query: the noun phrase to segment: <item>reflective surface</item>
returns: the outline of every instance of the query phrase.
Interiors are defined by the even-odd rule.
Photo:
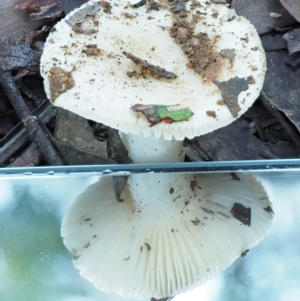
[[[129,300],[115,296],[107,295],[94,289],[93,285],[81,278],[78,272],[73,266],[71,257],[63,244],[60,234],[60,227],[63,216],[71,202],[87,187],[98,180],[98,176],[71,177],[62,175],[57,177],[20,177],[0,178],[0,284],[1,300],[6,301],[22,300],[23,301],[47,300],[71,301],[101,300],[106,301]],[[262,243],[250,250],[246,256],[237,260],[234,264],[217,277],[195,290],[176,297],[174,301],[196,300],[207,301],[250,301],[255,300],[274,301],[297,300],[300,295],[300,192],[300,171],[282,172],[264,172],[256,173],[263,183],[269,194],[274,207],[275,215],[271,232]]]

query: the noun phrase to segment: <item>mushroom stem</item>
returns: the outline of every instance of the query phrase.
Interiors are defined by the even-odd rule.
[[[166,216],[175,216],[186,207],[189,202],[189,200],[193,198],[194,194],[191,188],[191,183],[193,179],[191,174],[182,174],[178,173],[165,175],[165,173],[157,174],[148,173],[150,174],[145,174],[131,175],[128,180],[128,186],[134,206],[134,209],[147,219],[148,218],[155,222],[165,221]]]
[[[183,141],[177,141],[175,140],[167,141],[162,137],[156,138],[154,133],[150,130],[150,134],[147,138],[142,135],[126,134],[122,132],[118,132],[124,144],[128,151],[129,156],[134,163],[171,163],[182,162],[184,157],[183,145]]]

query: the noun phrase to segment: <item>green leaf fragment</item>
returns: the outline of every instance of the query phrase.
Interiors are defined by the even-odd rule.
[[[148,252],[149,251],[151,250],[151,246],[149,244],[145,242],[145,244],[147,248]]]
[[[189,108],[180,109],[178,110],[170,111],[168,107],[159,106],[157,109],[158,116],[163,119],[166,118],[170,118],[174,121],[184,121],[186,120],[194,114]]]
[[[138,112],[143,114],[147,119],[149,122],[151,127],[161,122],[170,123],[183,121],[187,121],[190,117],[194,115],[193,111],[189,108],[180,108],[180,105],[172,105],[168,106],[164,105],[148,105],[136,104],[131,107],[131,108],[134,112]]]
[[[128,257],[123,260],[126,261],[130,259],[130,256],[128,256]]]

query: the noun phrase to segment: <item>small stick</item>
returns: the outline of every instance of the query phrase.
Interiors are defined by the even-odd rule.
[[[300,140],[298,135],[293,128],[289,125],[281,114],[266,94],[266,93],[262,91],[260,95],[259,100],[265,107],[277,120],[288,135],[293,143],[299,148],[300,148]]]
[[[147,0],[140,0],[140,1],[134,4],[133,5],[134,8],[138,8],[146,4]]]
[[[49,165],[64,165],[61,159],[54,148],[49,139],[42,129],[36,116],[32,116],[30,111],[23,100],[19,91],[15,83],[12,78],[10,71],[6,71],[0,68],[0,83],[2,87],[14,108],[17,114],[21,120],[33,141],[35,142],[41,152],[42,156]]]
[[[168,79],[176,79],[177,77],[177,75],[172,72],[168,71],[165,69],[158,66],[156,66],[147,62],[146,60],[143,60],[135,56],[128,52],[126,52],[124,51],[123,53],[127,58],[131,60],[136,64],[141,66],[143,71],[143,69],[145,69],[149,70],[152,74],[158,77],[162,77]]]
[[[27,147],[25,151],[23,151],[20,155],[20,157],[16,158],[13,162],[5,166],[6,167],[20,167],[33,166],[37,166],[41,164],[42,159],[43,159],[40,151],[37,147],[35,143],[31,143],[29,147]]]
[[[261,140],[261,141],[265,142],[265,139],[264,134],[260,120],[258,116],[254,116],[253,119],[255,123],[255,127],[258,133],[259,137]]]

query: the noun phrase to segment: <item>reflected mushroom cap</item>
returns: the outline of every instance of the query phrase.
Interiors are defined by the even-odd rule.
[[[135,182],[129,179],[129,183],[123,194],[124,203],[116,202],[112,185],[112,178],[101,178],[99,182],[91,186],[77,198],[64,218],[62,226],[62,235],[65,244],[73,256],[75,266],[79,269],[82,276],[93,283],[95,287],[108,293],[118,294],[124,297],[139,298],[160,298],[177,295],[204,283],[229,266],[246,251],[260,242],[267,234],[271,225],[273,215],[272,206],[263,187],[254,177],[247,175],[232,176],[223,174],[203,175],[163,175],[174,177],[170,183],[177,180],[179,184],[160,188],[158,175],[140,175],[154,186],[149,188],[148,198],[145,199],[134,190]],[[166,194],[161,196],[162,189]]]
[[[182,2],[178,1],[170,2],[161,0],[157,2],[149,1],[143,6],[136,8],[122,1],[114,1],[110,7],[101,7],[100,2],[90,1],[70,14],[55,26],[45,45],[41,61],[41,73],[45,80],[45,90],[54,105],[67,109],[84,117],[128,133],[148,135],[152,128],[157,138],[163,136],[166,140],[190,138],[204,134],[229,124],[244,113],[258,97],[263,84],[266,68],[265,55],[258,35],[254,27],[245,18],[238,16],[224,4],[213,3],[203,0]],[[171,110],[190,109],[194,114],[177,123],[175,118],[161,117],[155,126],[149,128],[149,120],[143,115],[132,110],[137,104],[144,106],[165,106]]]

